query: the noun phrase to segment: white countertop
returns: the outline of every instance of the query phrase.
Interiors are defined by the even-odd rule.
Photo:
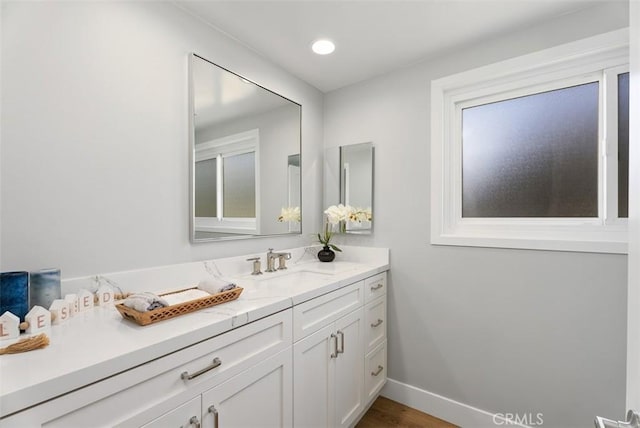
[[[145,363],[245,324],[270,315],[388,269],[388,257],[369,262],[338,261],[331,263],[322,263],[315,261],[300,261],[286,270],[253,277],[249,275],[229,275],[244,291],[237,300],[143,327],[122,318],[114,307],[98,307],[78,315],[61,325],[52,326],[49,333],[51,345],[43,349],[20,354],[0,356],[0,415],[5,416]],[[3,341],[0,346],[6,346],[13,342]],[[183,284],[178,284],[174,289],[180,289]]]

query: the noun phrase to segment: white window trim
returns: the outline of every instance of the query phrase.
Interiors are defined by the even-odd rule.
[[[255,164],[256,218],[230,218],[222,216],[223,204],[221,191],[217,195],[218,217],[194,217],[194,226],[196,231],[225,233],[248,234],[260,234],[259,220],[260,216],[260,176],[259,163],[260,156],[259,129],[251,130],[216,139],[196,145],[194,156],[195,162],[214,158],[232,156],[246,153],[255,152]],[[222,183],[222,169],[217,167],[218,183]]]
[[[600,72],[600,91],[607,90],[606,75],[602,76],[603,70],[628,64],[629,29],[622,29],[439,79],[431,82],[431,244],[590,252],[627,253],[627,229],[625,220],[611,221],[611,211],[605,213],[605,197],[610,205],[614,196],[604,194],[604,189],[599,189],[599,219],[531,218],[461,218],[461,135],[455,125],[463,105],[484,98],[489,99],[491,94],[503,99],[505,94],[514,93],[539,92],[541,88],[553,88],[570,81],[584,82],[586,78]],[[607,159],[606,141],[613,137],[604,133],[612,128],[610,123],[600,123],[600,149],[599,169],[600,181],[612,176],[611,162]]]

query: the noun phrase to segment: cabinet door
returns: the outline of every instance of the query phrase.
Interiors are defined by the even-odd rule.
[[[260,427],[271,428],[291,428],[293,415],[292,384],[292,358],[291,347],[276,355],[209,390],[202,395],[202,415],[203,427],[246,428]]]
[[[364,363],[363,334],[364,312],[361,308],[336,321],[335,325],[338,345],[338,355],[335,361],[335,427],[349,427],[364,407],[364,386],[363,367]]]
[[[295,343],[293,348],[294,368],[294,427],[299,428],[318,427],[329,428],[334,426],[334,376],[336,353],[336,336],[333,332],[333,323]]]
[[[200,424],[201,404],[200,395],[169,412],[142,426],[142,428],[167,428],[171,427],[180,428],[199,428]]]

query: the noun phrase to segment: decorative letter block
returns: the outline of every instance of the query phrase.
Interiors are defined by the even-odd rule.
[[[83,312],[93,308],[94,304],[94,295],[87,290],[84,289],[79,291],[78,295],[78,299],[79,311]]]
[[[66,321],[70,318],[69,304],[65,300],[61,299],[55,299],[49,309],[52,315],[52,325],[58,325]]]
[[[0,340],[11,339],[17,338],[20,333],[19,329],[20,319],[15,315],[8,311],[0,316]]]
[[[78,312],[79,310],[78,303],[78,299],[76,294],[66,294],[64,300],[68,303],[69,307],[69,316],[71,317],[75,316]]]
[[[98,298],[97,300],[99,306],[104,306],[109,305],[114,303],[114,294],[113,290],[110,286],[106,285],[101,285],[96,294]]]
[[[51,326],[51,315],[49,311],[44,308],[40,306],[34,306],[27,314],[24,319],[30,324],[26,331],[27,334],[35,334],[47,329]]]

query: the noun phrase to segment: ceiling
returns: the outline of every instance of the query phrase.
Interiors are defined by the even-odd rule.
[[[558,16],[614,0],[404,0],[386,1],[374,0],[328,1],[324,0],[254,1],[192,1],[176,0],[177,4],[323,92],[328,92],[414,63],[479,40],[492,38]],[[312,53],[309,46],[318,38],[328,38],[335,42],[336,50],[332,55],[320,56]]]

